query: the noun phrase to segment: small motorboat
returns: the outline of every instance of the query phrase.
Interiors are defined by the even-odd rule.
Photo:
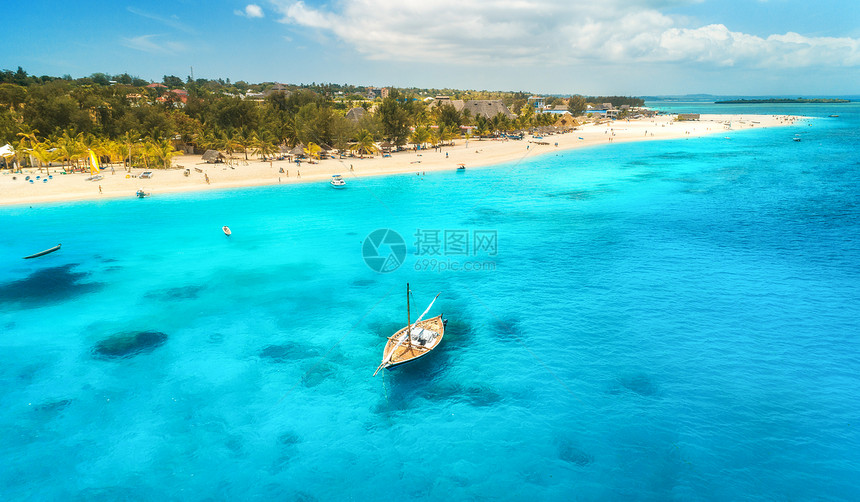
[[[797,134],[796,134],[793,139],[793,141],[798,142],[802,141],[801,140],[801,137]]]
[[[461,163],[462,164],[458,164],[457,170],[460,171],[465,171],[465,165]]]
[[[226,236],[230,236],[232,233],[229,227],[225,225],[225,226],[222,227],[222,230]]]
[[[145,192],[141,189],[136,192],[136,196],[141,199],[147,197],[151,195],[150,193],[146,192]]]
[[[346,184],[345,180],[343,179],[341,175],[332,175],[332,179],[331,179],[330,183],[333,188],[345,188]]]
[[[56,245],[56,246],[28,256],[26,256],[22,259],[30,259],[35,258],[49,254],[54,252],[60,249],[61,248],[61,244]]]

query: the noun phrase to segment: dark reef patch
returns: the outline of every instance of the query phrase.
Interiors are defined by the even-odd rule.
[[[285,343],[267,346],[262,349],[259,356],[264,359],[268,359],[273,362],[282,363],[298,359],[305,359],[318,356],[320,355],[318,350],[293,342],[285,342]]]
[[[519,319],[509,318],[507,319],[496,319],[491,324],[491,329],[494,336],[497,340],[507,342],[515,342],[521,337],[521,328]]]
[[[0,304],[17,304],[23,307],[35,307],[59,301],[66,301],[101,288],[103,284],[94,282],[86,283],[81,281],[90,274],[71,270],[79,264],[68,264],[62,266],[43,269],[35,271],[25,278],[0,284]]]
[[[336,372],[336,368],[327,362],[324,361],[317,364],[315,364],[309,369],[305,373],[302,378],[302,384],[306,387],[314,387],[320,384],[328,378],[335,376]]]
[[[594,459],[592,455],[588,454],[575,446],[567,442],[564,442],[559,445],[559,458],[563,461],[582,467],[592,463]]]
[[[150,292],[145,295],[145,298],[162,301],[179,300],[194,299],[198,297],[200,292],[204,287],[199,286],[187,286],[183,287],[169,288]]]
[[[658,391],[657,385],[653,381],[651,377],[642,373],[636,373],[638,374],[627,375],[619,378],[618,383],[625,389],[641,396],[648,397],[656,395]]]
[[[41,404],[35,407],[34,406],[34,411],[40,413],[57,413],[63,410],[69,406],[73,400],[67,399]]]
[[[371,279],[358,279],[360,280],[355,280],[350,283],[351,286],[358,287],[365,287],[370,286],[376,283],[378,281]]]
[[[459,400],[464,401],[473,406],[491,406],[501,401],[501,395],[489,386],[479,385],[449,384],[440,384],[428,389],[426,397],[431,400],[436,401],[446,401]]]
[[[281,445],[290,446],[298,444],[302,442],[299,436],[293,432],[285,432],[278,437],[278,441]]]
[[[114,335],[99,342],[95,345],[92,351],[94,357],[101,359],[115,359],[130,358],[139,354],[151,352],[166,342],[168,337],[166,334],[156,331],[143,331],[139,332],[125,332]]]

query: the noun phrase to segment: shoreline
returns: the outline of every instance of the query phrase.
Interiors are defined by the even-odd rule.
[[[466,168],[499,165],[549,153],[606,144],[677,139],[730,133],[749,129],[790,126],[807,117],[779,115],[754,115],[702,114],[699,120],[678,122],[670,115],[579,126],[575,131],[550,135],[539,139],[527,136],[522,140],[457,140],[453,146],[396,152],[389,156],[333,158],[310,164],[304,160],[299,166],[289,161],[262,161],[256,158],[234,160],[234,165],[204,163],[201,155],[184,155],[175,157],[171,169],[150,169],[154,176],[150,179],[137,178],[145,169],[134,168],[128,172],[121,166],[105,166],[101,173],[104,178],[98,181],[86,181],[90,173],[59,174],[63,170],[58,167],[47,168],[53,177],[44,183],[45,168],[25,168],[22,175],[5,170],[0,176],[0,206],[7,206],[124,198],[133,198],[139,188],[155,196],[159,194],[240,188],[298,183],[323,182],[335,174],[342,174],[349,184],[349,178],[358,177],[455,170],[459,164],[465,164]],[[34,184],[24,180],[26,176],[41,176]],[[186,169],[190,170],[190,176],[183,175]]]

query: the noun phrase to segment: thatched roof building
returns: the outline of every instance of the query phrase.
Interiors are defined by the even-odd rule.
[[[222,153],[216,150],[212,150],[210,149],[205,152],[202,157],[202,160],[208,163],[215,163],[224,162],[226,156]]]
[[[361,107],[354,107],[349,110],[346,114],[346,119],[347,119],[357,124],[363,116],[364,117],[367,113],[365,109]]]
[[[555,127],[562,128],[577,127],[578,123],[571,113],[563,113],[559,118],[554,124]]]
[[[504,104],[502,100],[467,100],[464,104],[464,110],[469,110],[469,111],[473,117],[482,116],[488,119],[490,119],[500,113],[504,114],[507,118],[514,118],[515,116]]]

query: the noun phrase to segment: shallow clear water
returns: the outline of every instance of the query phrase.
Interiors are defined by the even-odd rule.
[[[685,140],[613,145],[552,154],[490,169],[358,179],[339,192],[319,184],[150,197],[146,199],[0,208],[0,329],[0,428],[0,499],[243,499],[364,500],[401,494],[411,499],[623,500],[859,499],[860,403],[860,208],[859,107],[853,105],[756,108],[758,113],[793,113],[822,117],[787,128],[735,132]],[[405,323],[405,282],[414,292],[413,318],[441,290],[434,311],[450,319],[443,345],[423,360],[373,378],[386,337]],[[379,227],[394,229],[409,245],[405,263],[392,273],[378,274],[361,259],[364,237]],[[471,254],[426,255],[429,234],[465,230]],[[494,248],[473,249],[475,231],[498,237]],[[32,261],[20,257],[62,242],[61,251]],[[226,223],[234,233],[229,239],[219,229]]]

